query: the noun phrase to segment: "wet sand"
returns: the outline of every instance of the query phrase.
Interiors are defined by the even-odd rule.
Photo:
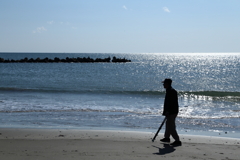
[[[237,160],[240,156],[240,139],[189,135],[180,135],[183,146],[173,147],[168,144],[160,143],[159,139],[164,136],[160,133],[154,143],[151,140],[155,133],[146,132],[114,131],[105,130],[101,131],[95,130],[88,130],[44,129],[0,129],[0,155],[1,159],[6,160],[66,160],[66,159],[71,160],[97,160],[101,159],[108,160],[115,160],[126,159],[130,160],[141,159],[147,160],[164,159],[190,160],[207,159],[215,160],[232,159]]]

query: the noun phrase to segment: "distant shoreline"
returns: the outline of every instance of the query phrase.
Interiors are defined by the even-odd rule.
[[[115,63],[123,63],[130,62],[132,61],[124,58],[116,58],[115,55],[112,59],[111,57],[105,58],[98,58],[94,59],[89,57],[85,58],[87,57],[80,58],[80,57],[75,58],[71,58],[67,57],[65,59],[61,59],[57,57],[56,57],[53,59],[51,59],[47,57],[43,59],[40,59],[39,57],[35,59],[31,58],[27,58],[27,57],[23,59],[17,60],[11,59],[5,59],[0,57],[0,63],[97,63],[101,62],[110,63],[110,62]]]

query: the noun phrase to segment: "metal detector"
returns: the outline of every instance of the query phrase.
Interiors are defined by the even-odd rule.
[[[157,131],[155,135],[152,140],[153,143],[158,134],[165,122],[167,118],[165,117],[163,121]]]

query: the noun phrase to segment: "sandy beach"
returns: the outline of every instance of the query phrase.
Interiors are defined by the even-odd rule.
[[[176,159],[180,160],[201,159],[221,160],[228,159],[235,160],[239,159],[240,155],[239,151],[240,147],[240,139],[214,137],[187,135],[181,135],[181,139],[183,143],[182,146],[173,147],[168,144],[160,143],[159,139],[163,136],[161,132],[154,143],[151,140],[155,133],[145,132],[117,131],[111,131],[105,130],[101,131],[95,130],[90,130],[42,129],[0,129],[0,155],[1,159],[6,160],[64,160],[68,159],[77,160],[96,160],[102,159],[106,160],[135,159],[150,159],[148,160],[157,159]]]

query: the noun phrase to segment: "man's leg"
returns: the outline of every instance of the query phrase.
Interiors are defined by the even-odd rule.
[[[166,138],[170,138],[170,116],[166,116],[167,120],[166,118],[165,130],[164,137]]]
[[[168,118],[166,117],[165,131],[164,138],[159,140],[162,142],[166,142],[169,143],[170,141],[170,133],[168,127],[169,129],[167,122],[168,124]]]
[[[169,138],[170,136],[171,134],[172,136],[175,140],[175,141],[179,141],[179,137],[177,132],[176,129],[175,120],[177,116],[177,114],[173,114],[175,115],[171,115],[167,116],[166,126],[165,133],[165,138]]]

